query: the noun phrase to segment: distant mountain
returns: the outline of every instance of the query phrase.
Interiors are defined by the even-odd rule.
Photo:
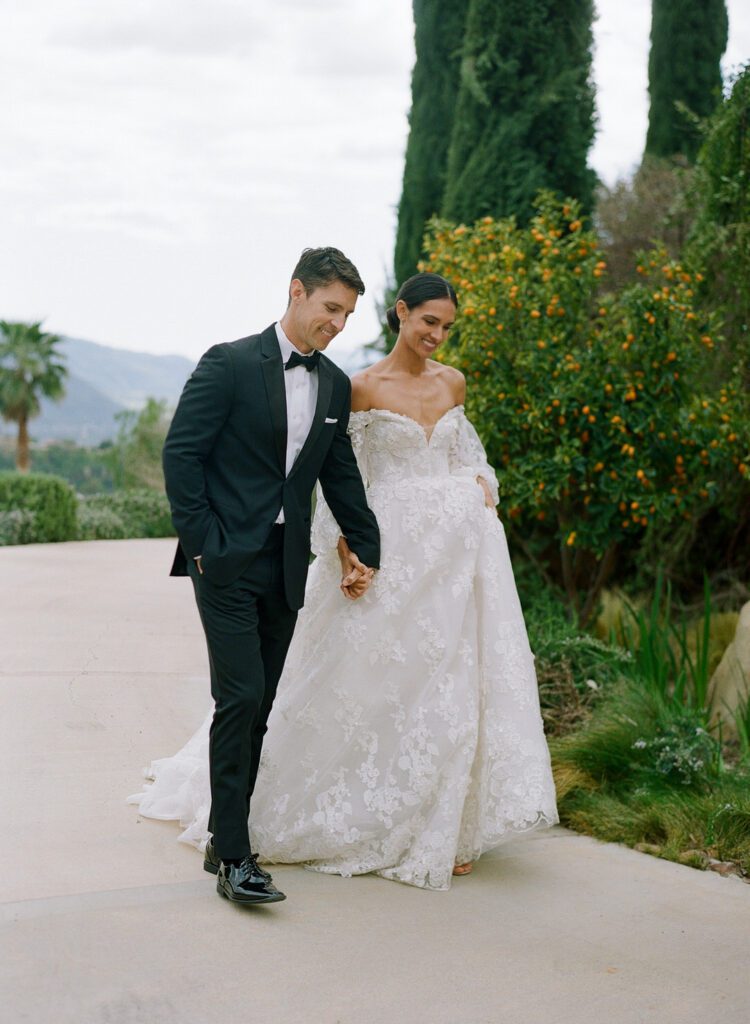
[[[30,422],[30,433],[34,443],[69,440],[83,446],[95,446],[116,436],[118,426],[114,415],[125,409],[137,410],[143,406],[147,398],[165,399],[171,408],[176,405],[185,382],[194,367],[192,360],[176,355],[154,355],[115,348],[77,338],[63,337],[59,350],[64,354],[69,373],[66,382],[66,395],[61,402],[42,401],[42,414]],[[339,350],[332,346],[330,357],[350,375],[373,361],[379,355],[366,348]],[[17,426],[0,421],[0,435],[15,435]]]
[[[68,439],[80,445],[94,446],[115,436],[118,428],[114,414],[124,409],[140,409],[148,397],[166,400],[169,406],[176,405],[184,383],[194,366],[193,362],[181,356],[161,356],[119,349],[79,339],[63,337],[59,350],[64,354],[69,372],[66,382],[66,395],[61,402],[42,401],[42,413],[30,422],[30,433],[35,444]],[[16,434],[16,424],[0,422],[0,434]]]
[[[30,433],[34,443],[53,441],[70,440],[81,446],[93,447],[115,436],[118,426],[115,420],[115,414],[125,408],[83,380],[71,374],[66,381],[66,396],[61,402],[54,402],[46,399],[42,400],[42,414],[30,422]]]
[[[163,398],[172,406],[176,404],[186,379],[194,367],[194,363],[182,356],[168,355],[155,355],[114,348],[83,340],[65,337],[60,347],[66,358],[70,375],[77,377],[105,395],[118,405],[133,409],[142,407],[148,397]]]

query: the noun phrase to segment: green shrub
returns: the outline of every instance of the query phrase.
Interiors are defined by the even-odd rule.
[[[33,512],[18,510],[0,511],[0,546],[17,545],[23,543],[23,536],[33,530],[35,516]]]
[[[650,739],[637,739],[633,745],[636,750],[644,751],[646,762],[642,769],[648,775],[655,775],[670,783],[688,786],[702,785],[707,776],[714,774],[720,758],[720,746],[704,727],[686,715],[668,723],[662,733]]]
[[[90,500],[82,500],[79,505],[78,514],[78,540],[123,539],[127,537],[127,530],[120,516],[109,508],[93,506]]]
[[[602,701],[589,721],[576,733],[555,743],[555,758],[560,762],[573,766],[610,791],[645,789],[652,791],[677,785],[703,788],[720,775],[723,769],[720,743],[707,732],[707,715],[702,709],[678,705],[653,689],[650,682],[635,678],[625,681]]]
[[[76,536],[76,498],[72,486],[57,476],[33,473],[23,474],[13,471],[0,473],[0,512],[12,513],[16,512],[27,513],[22,519],[17,517],[13,520],[17,526],[16,539],[10,543],[43,543],[73,540]]]
[[[565,735],[588,719],[594,706],[621,677],[631,656],[628,652],[587,633],[583,633],[571,622],[564,595],[553,583],[545,580],[537,568],[529,560],[521,558],[514,561],[514,568],[532,649],[535,655],[541,707],[547,735],[553,737]]]
[[[542,540],[540,561],[559,584],[583,627],[595,613],[601,588],[637,558],[644,537],[655,522],[673,530],[722,501],[717,481],[733,479],[746,497],[750,469],[750,429],[741,378],[727,365],[715,383],[714,319],[696,307],[695,291],[703,275],[655,250],[637,265],[638,281],[604,302],[600,283],[606,268],[595,234],[584,227],[576,202],[562,203],[543,193],[531,225],[521,228],[511,219],[483,218],[470,227],[433,219],[426,242],[429,258],[420,268],[445,275],[463,298],[453,338],[434,358],[463,370],[469,381],[467,409],[482,436],[491,463],[498,468],[501,514],[517,534]]]
[[[168,501],[163,493],[146,489],[117,491],[113,493],[88,496],[80,500],[79,515],[82,524],[79,534],[80,539],[111,539],[172,537],[175,533],[171,520]]]

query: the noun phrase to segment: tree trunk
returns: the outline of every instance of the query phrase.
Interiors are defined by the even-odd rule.
[[[613,541],[607,549],[599,565],[596,576],[579,613],[578,625],[581,629],[585,629],[594,611],[602,589],[610,577],[615,567],[617,552],[617,544]]]
[[[561,564],[563,583],[570,607],[571,611],[571,619],[577,617],[579,612],[579,599],[576,584],[572,553],[570,548],[563,542],[561,548]]]
[[[16,455],[16,469],[23,474],[29,472],[30,466],[28,423],[27,417],[22,415],[18,421],[18,429]]]

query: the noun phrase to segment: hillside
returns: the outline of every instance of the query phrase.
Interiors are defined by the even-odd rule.
[[[34,444],[68,439],[80,445],[94,446],[114,437],[117,431],[116,413],[124,409],[139,409],[148,397],[166,400],[171,407],[176,404],[185,381],[193,368],[193,362],[181,356],[160,356],[119,349],[79,339],[64,337],[60,349],[66,359],[69,372],[65,398],[60,402],[42,401],[42,414],[31,422],[30,431]],[[15,424],[0,422],[0,434],[15,435]]]
[[[95,446],[116,436],[118,426],[115,417],[120,410],[141,408],[148,397],[166,400],[170,408],[175,406],[187,378],[195,365],[190,359],[174,355],[155,355],[116,348],[80,339],[63,337],[60,349],[66,359],[69,375],[66,381],[66,397],[60,402],[42,401],[42,414],[30,423],[32,443],[42,444],[52,441],[69,440],[83,446]],[[332,347],[329,356],[350,375],[373,361],[376,355],[365,348],[345,349]],[[0,420],[0,436],[15,436],[16,426]]]
[[[156,355],[115,348],[83,340],[65,337],[61,348],[66,357],[70,374],[87,383],[119,406],[132,409],[141,407],[148,397],[165,398],[171,406],[176,404],[186,379],[195,364],[182,356],[168,355]]]

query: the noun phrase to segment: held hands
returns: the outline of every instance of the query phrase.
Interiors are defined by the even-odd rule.
[[[374,570],[364,565],[359,559],[355,553],[351,551],[345,539],[340,537],[337,545],[342,571],[341,591],[349,600],[355,600],[363,595],[369,587],[374,576]]]

